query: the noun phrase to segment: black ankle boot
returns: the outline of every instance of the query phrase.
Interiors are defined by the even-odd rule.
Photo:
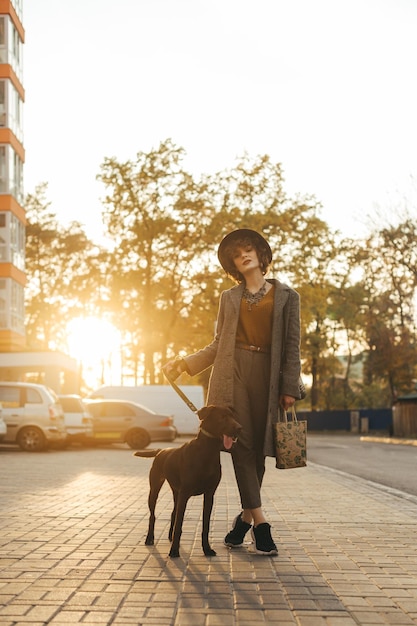
[[[251,524],[247,523],[242,520],[242,514],[240,513],[234,520],[232,529],[226,536],[224,540],[225,545],[232,548],[239,547],[243,545],[243,541],[246,534],[251,527]]]
[[[272,556],[278,555],[278,551],[276,546],[271,536],[271,528],[270,524],[266,523],[262,523],[252,529],[252,535],[255,545],[255,550],[257,554],[267,555]]]

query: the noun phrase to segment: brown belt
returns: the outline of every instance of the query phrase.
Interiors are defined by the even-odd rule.
[[[268,346],[258,346],[240,343],[236,343],[235,346],[237,348],[255,352],[266,353],[270,353],[270,347]]]

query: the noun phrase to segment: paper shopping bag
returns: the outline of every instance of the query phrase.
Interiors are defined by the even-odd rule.
[[[284,420],[278,422],[274,424],[274,429],[276,456],[276,468],[281,469],[288,469],[292,468],[305,467],[307,463],[307,448],[306,444],[307,424],[307,420],[298,420],[295,411],[294,407],[291,407],[292,416],[292,420],[288,420],[287,412],[284,413]]]

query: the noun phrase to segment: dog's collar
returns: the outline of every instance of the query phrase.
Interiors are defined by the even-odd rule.
[[[206,436],[210,438],[214,438],[216,439],[219,437],[217,437],[214,435],[213,435],[207,431],[200,427],[200,432]]]
[[[210,438],[218,439],[216,438],[219,438],[212,434],[200,427],[200,429],[199,429],[201,433]],[[232,437],[233,443],[236,443],[237,439],[237,437]]]

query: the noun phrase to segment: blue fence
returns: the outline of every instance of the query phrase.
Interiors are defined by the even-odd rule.
[[[337,430],[350,431],[352,422],[352,411],[348,410],[322,411],[311,411],[297,410],[297,414],[298,418],[307,420],[307,427],[309,431]],[[392,432],[392,409],[362,409],[358,411],[360,418],[368,418],[369,430],[385,431]]]

